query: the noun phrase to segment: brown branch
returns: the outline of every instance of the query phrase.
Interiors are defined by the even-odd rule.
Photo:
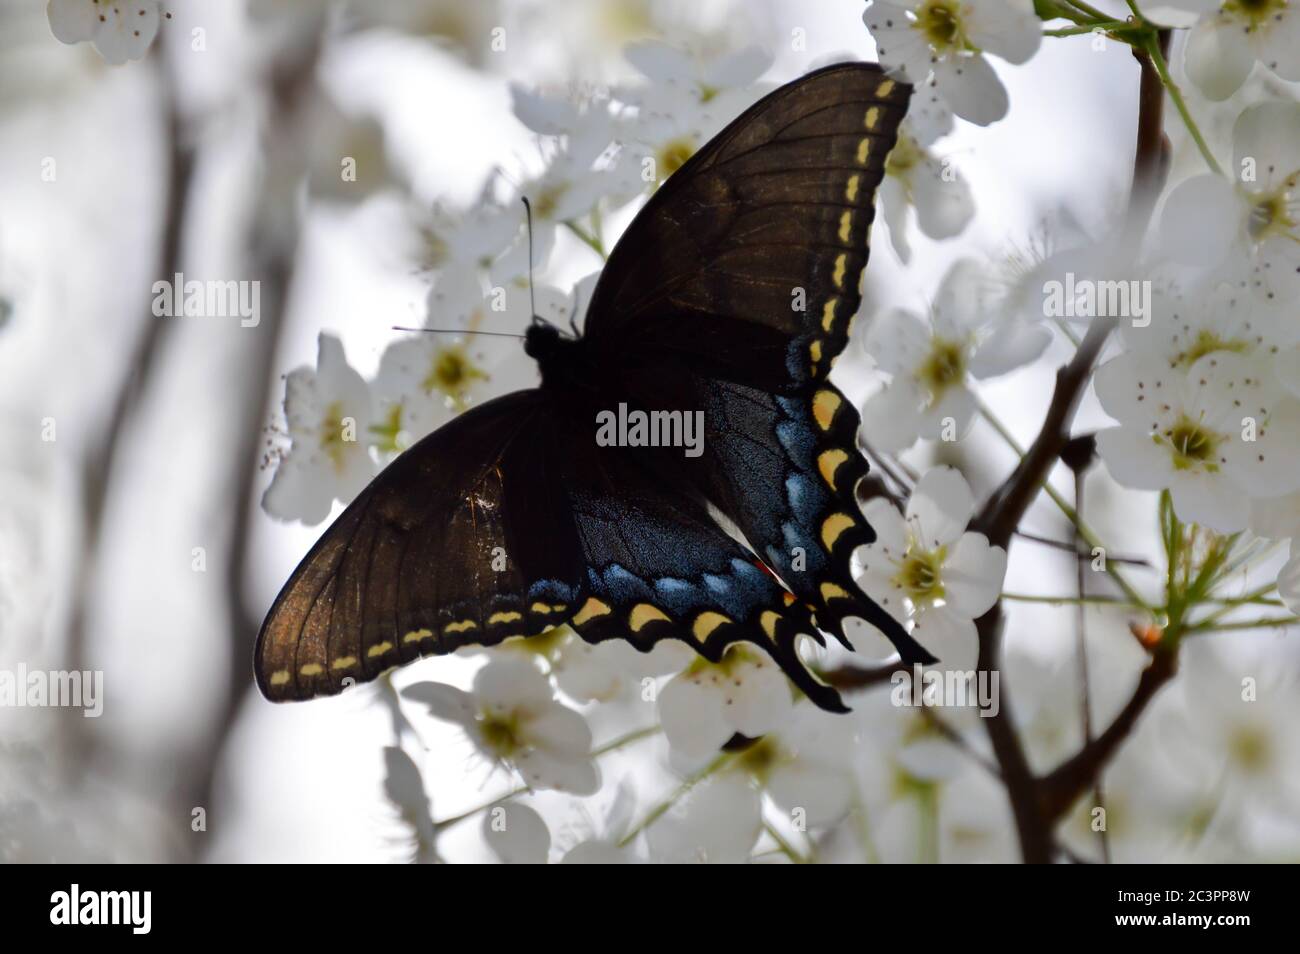
[[[984,533],[992,544],[1005,548],[1068,442],[1070,426],[1094,364],[1116,323],[1113,317],[1093,321],[1070,362],[1058,370],[1053,394],[1040,432],[1015,470],[972,522],[972,530]],[[1127,261],[1135,256],[1169,166],[1169,146],[1163,134],[1164,91],[1150,58],[1135,48],[1140,67],[1139,112],[1132,187],[1127,217],[1121,236],[1119,261]],[[1031,863],[1049,863],[1054,855],[1053,825],[1057,817],[1046,811],[1015,726],[1010,696],[1003,685],[1001,705],[996,713],[983,720],[1008,792],[1024,861]],[[1001,601],[976,622],[979,644],[979,669],[993,671],[1000,667],[1003,621]],[[1161,49],[1168,50],[1169,31],[1160,31]]]
[[[863,667],[852,664],[846,664],[830,670],[823,671],[819,675],[822,680],[836,689],[849,691],[866,689],[889,683],[894,675],[900,672],[907,673],[911,671],[911,665],[900,661],[875,667]]]
[[[102,563],[101,548],[113,467],[128,423],[139,410],[141,400],[171,330],[171,323],[149,316],[139,330],[100,439],[88,450],[82,469],[82,511],[85,530],[84,554],[73,590],[65,651],[69,670],[89,669],[86,660],[89,638],[89,610],[92,590]],[[186,219],[194,168],[193,149],[169,79],[163,76],[160,82],[165,113],[164,132],[168,162],[158,259],[162,275],[171,276],[178,270],[183,227]],[[89,741],[85,719],[68,719],[62,738],[68,765],[87,765]],[[151,59],[154,68],[163,73],[161,44]],[[142,313],[148,315],[153,292],[141,304]]]
[[[1120,746],[1131,734],[1138,719],[1161,688],[1176,675],[1177,667],[1177,642],[1157,644],[1150,662],[1141,674],[1132,696],[1104,731],[1077,753],[1041,779],[1039,786],[1040,813],[1052,824],[1060,819],[1082,794],[1097,785],[1103,770]]]
[[[253,279],[260,282],[262,313],[244,371],[248,384],[234,413],[244,415],[239,428],[240,439],[230,455],[233,496],[224,571],[230,630],[227,678],[213,729],[191,756],[182,794],[185,805],[213,807],[217,765],[252,685],[252,660],[260,619],[245,603],[243,583],[262,437],[261,425],[277,381],[273,364],[286,321],[299,239],[298,221],[285,222],[285,210],[267,191],[285,187],[283,183],[265,180],[247,239],[246,253]],[[301,137],[303,115],[315,93],[316,72],[325,40],[324,30],[317,30],[309,40],[278,52],[265,79],[269,112],[265,120],[267,136],[283,135],[282,129]],[[297,161],[304,175],[307,143],[295,143],[284,151],[283,161]],[[192,838],[187,844],[193,858],[203,852],[206,842]]]

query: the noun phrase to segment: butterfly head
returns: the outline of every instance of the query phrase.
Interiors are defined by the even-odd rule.
[[[524,346],[525,352],[537,362],[542,373],[543,381],[552,380],[571,379],[577,374],[581,361],[580,339],[567,334],[558,327],[536,316],[526,332]]]

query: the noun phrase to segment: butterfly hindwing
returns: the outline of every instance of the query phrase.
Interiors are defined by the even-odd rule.
[[[846,711],[836,691],[816,680],[797,655],[797,641],[801,634],[822,641],[808,609],[773,576],[755,554],[722,531],[703,502],[689,486],[669,476],[669,470],[681,467],[678,449],[659,455],[619,448],[593,448],[589,440],[578,439],[569,450],[577,471],[588,476],[574,482],[570,500],[586,570],[582,604],[569,622],[589,643],[622,638],[644,652],[663,639],[679,639],[710,661],[718,662],[733,643],[747,642],[762,649],[808,697],[829,711]]]
[[[594,292],[585,335],[614,362],[645,361],[654,356],[685,363],[701,372],[786,394],[824,377],[847,341],[850,323],[860,304],[860,278],[867,259],[869,230],[874,216],[873,198],[912,90],[871,64],[852,63],[826,67],[777,90],[751,107],[668,178],[621,237]]]

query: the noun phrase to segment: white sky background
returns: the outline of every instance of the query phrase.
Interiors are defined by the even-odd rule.
[[[16,301],[16,315],[0,337],[0,623],[0,665],[58,661],[79,551],[78,468],[90,429],[101,427],[131,340],[154,275],[161,175],[154,62],[106,69],[87,46],[62,47],[47,33],[43,1],[4,0],[0,50],[0,291]],[[183,321],[124,441],[105,524],[103,572],[93,593],[89,657],[108,679],[108,706],[92,730],[105,755],[96,767],[126,799],[164,808],[178,781],[169,753],[187,750],[209,730],[226,665],[227,615],[220,585],[191,571],[191,547],[205,545],[217,576],[231,488],[222,485],[220,464],[235,439],[219,410],[224,396],[253,384],[242,378],[237,323]],[[1055,42],[1025,67],[999,69],[1013,104],[1008,119],[985,130],[964,125],[939,147],[971,182],[979,214],[961,240],[936,244],[914,234],[914,264],[900,267],[878,217],[869,276],[877,302],[924,308],[948,263],[963,253],[988,257],[992,271],[1011,249],[1025,249],[1043,216],[1064,209],[1095,235],[1129,189],[1138,69],[1126,47],[1095,52],[1088,37]],[[377,34],[356,40],[327,59],[321,77],[343,106],[380,115],[397,158],[425,199],[469,203],[493,164],[515,176],[540,167],[536,144],[510,112],[507,78],[559,88],[572,81],[609,82],[616,58],[590,1],[532,16],[511,12],[510,51],[484,73],[419,40]],[[222,760],[205,856],[217,860],[376,860],[393,857],[381,780],[381,746],[392,741],[388,716],[365,689],[337,699],[277,708],[250,692]],[[393,202],[381,199],[355,210],[319,207],[307,218],[277,372],[314,362],[317,333],[336,331],[362,374],[372,373],[394,324],[419,323],[426,283],[400,266],[390,239]],[[221,116],[205,126],[185,263],[191,278],[238,278],[256,151],[253,102],[242,85],[255,52],[238,2],[177,2],[166,31],[206,26],[208,50],[187,59],[185,103]],[[855,0],[747,0],[743,15],[717,20],[736,45],[758,41],[778,54],[770,79],[786,81],[830,54],[875,58]],[[456,734],[421,718],[435,816],[452,814],[513,782],[499,775],[488,781]],[[288,526],[254,512],[244,596],[259,616],[323,527]],[[1050,394],[1052,366],[1042,363],[987,386],[986,397],[1021,440],[1031,439]],[[1150,509],[1094,480],[1094,519],[1105,537],[1129,552],[1150,540]],[[1007,589],[1041,592],[1068,584],[1071,563],[1057,554],[1020,543],[1014,550]],[[1070,609],[1014,608],[1011,639],[1041,639],[1043,654],[1064,651]],[[970,475],[978,496],[1003,476],[1012,458],[977,424]],[[568,283],[599,265],[590,250],[564,235],[548,280]],[[464,683],[474,664],[449,658],[419,663],[399,675]],[[857,398],[874,387],[863,362],[844,362],[836,377]],[[2,719],[35,739],[50,731],[48,710]],[[1065,538],[1064,523],[1050,507],[1033,509],[1031,528]],[[476,857],[471,824],[443,847],[453,857]],[[59,422],[56,445],[33,440],[46,415]],[[57,183],[40,182],[40,162],[49,155],[60,160]],[[1095,427],[1105,420],[1090,398],[1076,426]],[[807,50],[793,53],[788,38],[795,27],[806,29]],[[647,724],[653,713],[624,713],[629,725]]]

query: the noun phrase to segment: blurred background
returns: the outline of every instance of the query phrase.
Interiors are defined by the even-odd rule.
[[[430,282],[412,251],[411,210],[470,206],[493,171],[517,186],[546,167],[536,136],[512,112],[510,83],[556,95],[607,88],[636,78],[622,54],[626,44],[651,37],[717,52],[760,46],[774,57],[763,80],[778,84],[834,57],[876,58],[855,0],[752,0],[703,4],[668,0],[389,0],[383,3],[175,0],[145,56],[113,67],[89,44],[65,45],[52,36],[44,0],[2,0],[0,29],[0,669],[103,671],[103,716],[91,720],[76,709],[0,708],[0,856],[6,860],[359,861],[405,858],[406,832],[384,789],[383,747],[394,742],[392,699],[376,686],[302,705],[270,706],[251,683],[251,646],[268,605],[322,527],[280,522],[259,506],[284,440],[283,375],[315,360],[318,334],[338,334],[354,367],[371,377],[396,325],[421,324]],[[1139,71],[1127,48],[1082,37],[1057,41],[1022,68],[996,63],[1013,105],[1007,119],[985,129],[962,124],[941,145],[970,185],[977,213],[961,237],[939,243],[915,233],[906,267],[878,224],[868,276],[868,305],[925,309],[949,263],[977,255],[994,279],[1012,284],[1056,243],[1103,234],[1128,194]],[[1159,699],[1107,777],[1113,805],[1137,806],[1112,833],[1120,859],[1276,859],[1300,852],[1292,710],[1261,713],[1250,776],[1215,710],[1198,714],[1196,757],[1181,753],[1195,699],[1176,686]],[[891,787],[905,715],[866,695],[850,700],[870,742],[857,769],[876,812],[879,860],[1013,860],[1016,841],[999,788],[967,766],[928,781],[923,799]],[[1071,608],[1017,603],[1008,625],[1008,672],[1032,755],[1047,766],[1078,744]],[[452,726],[421,720],[419,760],[435,818],[452,817],[515,784],[477,759]],[[600,829],[624,777],[653,792],[675,784],[660,739],[604,763],[605,789],[580,804],[536,796],[571,842]],[[261,320],[154,317],[153,284],[179,272],[202,281],[259,281]],[[1154,559],[1160,550],[1150,498],[1118,489],[1101,475],[1089,483],[1091,521],[1118,550]],[[1092,610],[1094,704],[1103,719],[1127,696],[1143,658],[1119,616]],[[1043,360],[981,389],[1001,418],[1024,443],[1035,433],[1064,344],[1056,342]],[[1015,460],[982,422],[960,446],[915,447],[908,460],[959,465],[979,497],[997,484]],[[1065,552],[1016,542],[1006,589],[1069,593],[1075,565]],[[1260,672],[1295,671],[1296,648],[1270,632],[1187,649]],[[562,231],[545,279],[563,290],[601,265],[591,249]],[[476,357],[503,366],[488,394],[529,385],[527,364],[501,357],[517,341],[474,341]],[[591,718],[599,741],[653,720],[653,707],[632,701]],[[474,659],[428,659],[394,676],[467,684]],[[439,851],[455,861],[488,859],[477,825],[450,827]],[[836,380],[857,400],[874,389],[869,360],[851,345]],[[1071,532],[1059,513],[1039,502],[1025,529],[1063,541]],[[914,835],[928,810],[939,825],[932,850]],[[1078,419],[1082,430],[1107,421],[1090,395]],[[1226,142],[1212,105],[1194,101],[1211,135]],[[357,158],[357,182],[339,185],[338,156]],[[1176,129],[1175,178],[1188,153]]]

